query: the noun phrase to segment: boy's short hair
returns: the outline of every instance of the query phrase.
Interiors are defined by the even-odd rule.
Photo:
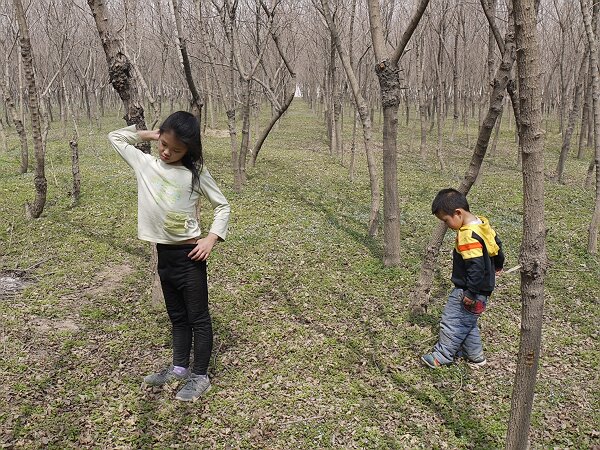
[[[469,205],[465,195],[453,188],[448,188],[439,191],[434,199],[432,203],[432,214],[437,215],[439,212],[447,215],[453,215],[456,209],[463,209],[466,211],[470,212]]]

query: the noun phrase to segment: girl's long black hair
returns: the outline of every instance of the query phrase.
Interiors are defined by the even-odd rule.
[[[202,145],[201,140],[200,126],[196,117],[191,113],[184,111],[177,111],[167,117],[159,128],[160,134],[171,131],[179,141],[180,141],[187,147],[187,151],[181,161],[184,166],[192,172],[192,182],[191,189],[193,193],[194,187],[199,187],[199,175],[202,171],[203,163]]]

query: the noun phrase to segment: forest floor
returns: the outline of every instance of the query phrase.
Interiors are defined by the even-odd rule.
[[[423,367],[418,359],[437,339],[439,318],[450,287],[452,232],[446,237],[434,284],[434,302],[424,317],[411,318],[406,309],[419,272],[423,251],[437,220],[430,213],[431,199],[440,188],[458,185],[473,152],[461,127],[454,143],[449,142],[451,120],[447,121],[443,151],[447,169],[441,172],[434,157],[435,133],[431,133],[427,161],[418,156],[418,122],[406,126],[401,116],[398,145],[401,213],[401,265],[391,269],[382,267],[382,236],[368,238],[369,187],[362,145],[357,146],[357,178],[352,182],[338,157],[329,155],[322,122],[298,99],[280,126],[268,139],[242,193],[232,192],[229,139],[216,132],[204,140],[206,163],[232,205],[229,239],[214,250],[209,263],[210,302],[216,340],[210,368],[213,390],[195,404],[175,402],[173,389],[141,390],[141,377],[170,363],[170,329],[166,312],[150,308],[150,245],[136,239],[136,186],[132,171],[108,145],[106,133],[124,125],[116,116],[102,120],[101,129],[80,123],[82,198],[72,207],[69,139],[55,122],[49,137],[46,170],[49,197],[42,217],[28,222],[24,215],[24,202],[33,200],[33,173],[19,175],[19,145],[11,128],[8,153],[0,150],[0,277],[7,286],[0,294],[0,447],[17,448],[398,448],[502,448],[507,428],[519,338],[521,308],[518,272],[500,278],[488,309],[480,321],[488,365],[475,371],[462,362],[435,372]],[[584,160],[568,159],[566,184],[546,183],[546,219],[550,265],[546,280],[543,340],[531,425],[531,448],[589,448],[600,444],[599,257],[586,254],[587,230],[593,207],[593,191],[582,187],[591,153]],[[504,242],[508,268],[517,265],[522,229],[522,186],[513,134],[505,121],[496,153],[490,156],[469,196],[472,211],[488,216]],[[546,172],[551,173],[557,161],[561,137],[556,131],[546,130]],[[202,215],[204,230],[210,225],[211,212]],[[350,137],[352,120],[346,117],[345,132]],[[23,291],[14,286],[26,281]]]

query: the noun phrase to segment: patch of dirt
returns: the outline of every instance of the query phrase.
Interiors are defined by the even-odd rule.
[[[91,296],[97,296],[115,290],[122,282],[125,277],[132,273],[134,269],[130,266],[126,264],[120,264],[122,265],[113,266],[105,268],[102,272],[98,273],[94,281],[93,285],[86,289],[85,293]]]
[[[4,272],[0,272],[0,299],[6,298],[17,294],[28,285],[33,283],[25,277],[26,274],[22,271],[6,271]]]
[[[230,136],[230,134],[228,130],[214,129],[209,129],[207,128],[204,133],[205,136],[209,137],[226,138]]]
[[[55,319],[37,318],[32,320],[32,324],[38,331],[43,333],[47,333],[51,331],[70,331],[74,332],[79,330],[79,326],[71,319]]]

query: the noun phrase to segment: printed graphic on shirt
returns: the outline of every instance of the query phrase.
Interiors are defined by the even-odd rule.
[[[188,216],[188,214],[175,211],[169,211],[166,215],[164,225],[164,229],[170,233],[176,235],[185,235],[189,230],[193,230],[197,228],[198,224],[197,220]]]
[[[158,176],[154,176],[151,180],[157,199],[162,202],[169,204],[173,204],[177,202],[181,199],[182,193],[182,189],[178,186]]]

